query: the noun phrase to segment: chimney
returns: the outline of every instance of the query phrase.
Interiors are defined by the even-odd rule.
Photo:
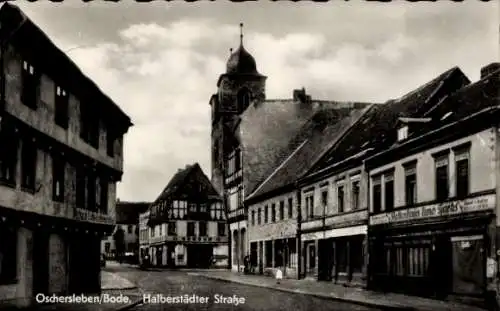
[[[500,63],[498,62],[493,62],[495,63],[491,63],[481,68],[481,72],[480,70],[481,75],[481,79],[482,79],[491,74],[500,70]]]
[[[307,95],[304,87],[301,88],[303,89],[295,89],[293,92],[293,100],[295,101],[299,101],[303,103],[306,102],[307,98]]]

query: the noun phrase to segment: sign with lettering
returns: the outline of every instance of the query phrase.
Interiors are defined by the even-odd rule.
[[[110,224],[114,224],[114,218],[109,215],[95,212],[79,208],[75,208],[74,211],[74,219],[77,220],[96,223]]]
[[[393,223],[413,220],[445,216],[458,215],[473,212],[489,210],[494,209],[495,201],[495,195],[484,195],[473,198],[429,205],[413,208],[397,210],[387,213],[376,215],[370,217],[370,225],[375,225]]]

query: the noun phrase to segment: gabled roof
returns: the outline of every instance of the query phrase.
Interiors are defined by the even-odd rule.
[[[417,129],[413,134],[403,141],[394,143],[391,147],[376,154],[367,159],[367,165],[371,167],[400,157],[404,154],[418,150],[423,150],[423,144],[430,145],[437,139],[441,140],[445,137],[455,139],[461,137],[471,131],[477,130],[491,126],[490,117],[498,118],[498,113],[500,110],[500,70],[483,78],[477,82],[466,86],[442,100],[436,107],[427,113],[427,116],[431,117],[432,121]],[[465,126],[463,122],[469,122]]]
[[[291,144],[290,141],[297,137],[304,126],[308,123],[315,113],[322,110],[333,109],[349,111],[353,109],[367,107],[368,103],[345,102],[306,100],[288,99],[290,100],[268,100],[251,105],[241,116],[241,121],[237,130],[242,145],[244,178],[245,196],[250,194],[304,141],[295,139]]]
[[[183,169],[179,169],[177,173],[173,176],[159,196],[154,202],[153,205],[157,204],[162,201],[169,200],[175,197],[182,197],[194,194],[189,192],[194,192],[199,198],[201,196],[209,198],[220,198],[220,196],[217,192],[208,178],[204,173],[198,163],[192,165],[188,165]],[[198,189],[191,189],[189,183],[195,183],[199,185]]]
[[[457,66],[446,71],[422,86],[398,99],[389,101],[381,105],[376,106],[364,115],[359,120],[336,146],[326,154],[324,158],[318,162],[318,164],[311,169],[310,174],[313,174],[353,156],[365,150],[374,150],[374,152],[390,146],[396,139],[395,127],[400,117],[408,117],[410,118],[422,116],[429,110],[438,103],[441,98],[448,94],[452,93],[470,83],[468,79]]]
[[[137,224],[139,219],[139,215],[143,213],[147,210],[151,203],[147,202],[132,202],[120,201],[116,203],[116,208],[115,206],[116,216],[116,224]]]
[[[291,146],[295,146],[297,142],[301,142],[299,146],[292,152],[286,160],[281,163],[272,173],[247,199],[255,199],[275,191],[292,184],[314,164],[332,145],[336,143],[353,124],[365,113],[373,106],[367,108],[350,110],[348,109],[330,109],[317,112],[301,130],[295,139],[290,142]]]

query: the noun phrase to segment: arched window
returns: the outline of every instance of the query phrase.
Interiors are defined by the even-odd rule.
[[[244,110],[245,109],[249,106],[250,102],[250,93],[248,89],[244,88],[240,90],[237,95],[238,106],[240,110]]]

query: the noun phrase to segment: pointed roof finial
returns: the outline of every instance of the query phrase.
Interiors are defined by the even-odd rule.
[[[240,23],[240,45],[243,45],[243,23]]]

